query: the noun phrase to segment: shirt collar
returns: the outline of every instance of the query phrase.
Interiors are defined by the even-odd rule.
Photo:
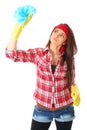
[[[47,46],[43,49],[43,53],[46,54],[49,52],[49,47]],[[65,51],[61,51],[60,56],[60,57],[63,56],[64,52]]]
[[[43,53],[46,54],[49,52],[49,47],[45,47],[43,50]]]

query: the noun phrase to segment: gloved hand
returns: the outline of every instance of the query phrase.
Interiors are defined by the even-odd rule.
[[[16,23],[13,29],[12,33],[12,37],[16,40],[20,37],[19,36],[23,29],[29,22],[32,18],[32,17],[36,12],[36,10],[33,6],[27,5],[26,6],[20,7],[16,10],[14,14],[14,18],[16,22]]]
[[[79,106],[80,102],[80,92],[77,85],[75,84],[76,85],[72,85],[71,88],[71,95],[73,99],[73,103],[75,106]]]

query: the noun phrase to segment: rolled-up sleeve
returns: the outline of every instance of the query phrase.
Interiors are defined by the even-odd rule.
[[[10,51],[6,49],[5,52],[6,57],[11,59],[15,62],[31,62],[35,63],[36,59],[36,57],[38,54],[39,51],[40,53],[42,49],[38,48],[33,48],[35,49],[29,49],[25,51],[23,50],[14,50]]]

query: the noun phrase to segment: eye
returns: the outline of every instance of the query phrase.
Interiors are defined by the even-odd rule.
[[[65,38],[64,34],[59,35],[63,38]]]
[[[55,33],[59,32],[57,31],[59,30],[54,30]]]

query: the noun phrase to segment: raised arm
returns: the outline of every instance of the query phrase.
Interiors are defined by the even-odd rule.
[[[17,9],[14,14],[14,18],[16,22],[14,27],[12,31],[11,37],[6,47],[7,50],[10,51],[15,50],[17,47],[17,42],[20,35],[24,27],[29,23],[32,18],[32,17],[34,14],[35,12],[36,14],[36,10],[33,6],[29,5],[25,5],[27,6],[23,6],[18,8]]]

